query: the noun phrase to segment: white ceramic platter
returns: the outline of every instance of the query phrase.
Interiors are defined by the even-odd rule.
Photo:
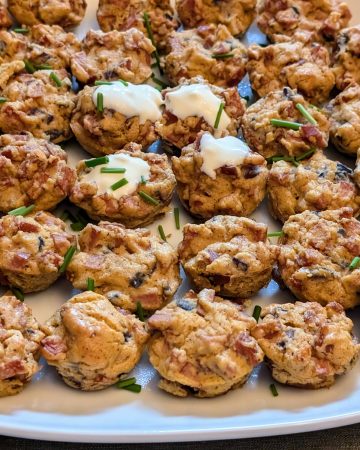
[[[271,379],[265,366],[260,366],[253,374],[244,388],[214,399],[178,399],[160,391],[157,387],[157,376],[145,357],[133,373],[144,389],[138,395],[111,387],[103,392],[86,393],[77,391],[65,386],[53,370],[43,364],[43,368],[28,387],[18,396],[0,399],[0,434],[29,438],[65,441],[102,442],[148,442],[223,439],[250,437],[292,433],[346,425],[360,421],[360,382],[358,365],[347,375],[339,379],[331,389],[308,391],[278,386],[279,396],[274,398],[269,391]],[[72,296],[71,285],[65,280],[61,280],[45,292],[33,296],[27,295],[26,299],[39,321],[43,322],[64,302]],[[254,299],[254,305],[272,301],[285,302],[291,298],[286,292],[280,292],[274,281]],[[156,233],[157,224],[162,224],[167,234],[171,233],[170,242],[175,245],[181,240],[181,232],[175,230],[172,209],[164,218],[150,227]],[[98,28],[95,16],[97,0],[88,0],[89,4],[86,17],[76,33],[82,37],[89,28]],[[280,225],[271,220],[264,203],[252,217],[268,224],[272,230],[279,229]],[[73,165],[79,158],[89,157],[76,144],[72,143],[66,145]],[[353,24],[360,21],[360,0],[348,0],[353,13]],[[248,41],[253,42],[263,38],[253,26],[247,34]],[[351,314],[357,326],[356,333],[360,337],[360,315],[357,311]],[[182,224],[191,219],[183,213]],[[178,295],[186,289],[185,282]]]

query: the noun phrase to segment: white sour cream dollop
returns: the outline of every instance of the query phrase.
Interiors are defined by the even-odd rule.
[[[147,85],[135,85],[128,82],[126,87],[122,82],[113,82],[109,85],[101,85],[93,92],[93,102],[96,107],[97,103],[98,92],[103,94],[103,104],[104,108],[112,109],[122,114],[128,118],[139,116],[141,124],[145,123],[147,119],[153,122],[161,118],[161,107],[163,103],[162,97],[159,91],[151,86]]]
[[[150,178],[150,167],[148,163],[141,158],[133,157],[127,154],[116,154],[112,155],[108,155],[109,163],[96,166],[90,172],[83,176],[81,182],[96,183],[98,190],[98,195],[108,193],[117,199],[123,196],[132,194],[137,188],[142,179],[147,180]],[[105,168],[124,168],[126,169],[125,173],[101,173],[101,168]],[[111,190],[111,186],[122,178],[126,178],[129,183],[115,190]]]
[[[165,97],[165,105],[167,110],[177,117],[182,120],[192,116],[199,117],[203,117],[208,124],[214,127],[218,113],[222,100],[213,93],[208,85],[198,84],[193,84],[191,85],[185,85],[173,91],[168,92]],[[231,121],[227,114],[223,109],[218,126],[216,130],[217,132],[225,130],[229,125]]]
[[[241,165],[245,158],[249,155],[250,149],[244,142],[239,139],[232,136],[216,139],[210,133],[205,133],[202,137],[200,143],[200,153],[203,159],[203,163],[200,170],[214,180],[216,177],[216,170],[224,166],[236,166]]]

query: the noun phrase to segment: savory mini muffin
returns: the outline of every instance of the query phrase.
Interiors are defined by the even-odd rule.
[[[40,342],[44,335],[40,330],[38,322],[32,315],[32,311],[27,305],[11,295],[5,295],[0,297],[0,319],[1,323],[0,340],[0,397],[14,395],[22,391],[31,378],[39,369],[37,361],[39,356]]]
[[[0,136],[0,211],[5,212],[24,206],[34,205],[34,210],[45,210],[52,209],[69,195],[71,189],[76,179],[76,171],[67,165],[67,154],[61,147],[46,140],[33,138],[31,134],[27,133],[19,135],[4,134]]]
[[[61,274],[59,270],[63,263],[65,254],[75,242],[75,237],[65,231],[66,227],[65,223],[48,212],[39,212],[25,217],[11,214],[4,216],[0,219],[0,285],[11,286],[21,289],[24,293],[44,290],[57,280]]]
[[[88,391],[92,391],[104,389],[116,383],[124,375],[131,371],[140,359],[148,336],[143,323],[133,315],[125,311],[115,307],[102,295],[88,291],[73,297],[65,303],[61,307],[45,324],[42,328],[46,336],[41,342],[41,352],[50,366],[54,366],[65,383],[73,388]]]
[[[242,307],[236,304],[215,296],[215,291],[208,289],[203,289],[199,294],[189,291],[185,295],[154,314],[148,321],[149,328],[155,332],[149,344],[149,354],[150,362],[159,373],[162,378],[159,384],[160,388],[176,396],[185,397],[191,393],[198,397],[213,397],[240,387],[244,384],[252,371],[263,360],[263,353],[256,341],[250,334],[256,323],[255,319],[250,317],[242,311]]]
[[[116,80],[121,79],[138,84],[147,80],[152,75],[151,64],[151,55],[155,49],[150,40],[140,31],[134,28],[123,32],[115,31],[106,32],[89,30],[82,42],[82,51],[74,54],[71,59],[71,70],[78,80],[85,84],[92,84],[97,80]]]
[[[246,74],[247,51],[244,45],[237,39],[232,36],[226,26],[212,24],[201,26],[195,29],[180,31],[173,33],[170,39],[170,52],[165,59],[165,72],[169,80],[172,85],[177,85],[182,77],[187,78],[191,78],[200,75],[210,83],[219,86],[228,87],[236,86]]]
[[[280,254],[278,260],[278,267],[275,273],[279,275],[284,283],[299,300],[312,301],[325,305],[335,300],[341,304],[345,309],[351,308],[360,303],[360,265],[358,268],[358,257],[360,253],[360,223],[353,216],[352,208],[345,207],[338,210],[319,211],[307,211],[290,217],[284,225],[283,234],[279,241],[280,247]]]
[[[43,23],[51,25],[57,24],[65,28],[77,26],[84,17],[87,5],[85,0],[8,0],[8,8],[19,24],[32,25],[39,23]]]
[[[262,47],[258,45],[252,45],[248,51],[248,60],[247,69],[252,87],[257,93],[261,97],[281,88],[288,86],[293,89],[297,89],[307,100],[315,104],[319,104],[327,100],[335,84],[335,76],[333,70],[330,66],[330,58],[328,50],[319,44],[315,43],[308,45],[298,42],[293,41],[291,42],[284,42]]]
[[[161,116],[162,96],[158,90],[148,85],[135,85],[130,83],[116,82],[110,82],[109,84],[93,87],[86,86],[78,95],[77,102],[71,121],[71,127],[79,143],[90,153],[95,156],[113,153],[121,149],[130,142],[135,142],[146,148],[156,140],[155,123]],[[98,102],[99,95],[102,96],[102,107],[99,111]]]
[[[199,133],[194,143],[182,149],[181,156],[172,158],[172,166],[177,182],[177,192],[185,208],[193,215],[206,220],[218,214],[226,214],[238,216],[247,216],[251,214],[265,197],[268,172],[265,159],[260,155],[254,152],[240,139],[230,136],[218,139],[214,138],[210,133]]]
[[[350,83],[360,83],[360,25],[358,25],[342,30],[337,37],[337,47],[335,55],[335,61],[334,66],[336,78],[336,87],[341,90],[346,88]]]
[[[68,74],[64,69],[58,70],[39,70],[31,74],[24,72],[24,62],[20,61],[0,65],[0,94],[5,100],[0,105],[0,130],[4,133],[18,134],[24,131],[30,132],[37,138],[49,139],[56,144],[68,139],[72,136],[70,126],[70,117],[75,105],[75,95],[71,88],[71,81]]]
[[[320,111],[309,104],[302,95],[285,86],[282,90],[277,90],[268,94],[250,106],[243,115],[241,124],[244,137],[251,148],[267,158],[274,156],[300,156],[314,148],[322,149],[327,147],[329,136],[329,123],[327,117]],[[282,124],[277,121],[295,122],[289,129]],[[307,113],[311,115],[311,122],[303,115]]]
[[[285,35],[295,40],[301,40],[309,42],[318,42],[329,45],[334,43],[337,33],[348,24],[351,18],[351,13],[346,3],[342,0],[283,0],[279,1],[269,0],[260,0],[257,7],[258,12],[257,24],[261,31],[267,35],[272,41],[276,41],[278,35]]]
[[[189,80],[182,79],[177,87],[163,90],[165,106],[162,117],[156,124],[156,130],[164,140],[180,149],[194,142],[197,136],[200,131],[209,131],[217,137],[223,137],[229,135],[236,136],[241,117],[245,110],[245,102],[241,99],[236,87],[225,89],[209,84],[201,77],[196,77]]]
[[[97,18],[101,29],[106,32],[114,30],[124,31],[130,28],[136,28],[148,35],[147,27],[150,25],[154,41],[158,51],[162,52],[167,50],[169,34],[178,28],[179,24],[175,17],[175,13],[170,0],[100,0],[97,12]],[[147,13],[148,17],[144,14]]]
[[[181,21],[185,28],[195,28],[201,25],[207,25],[212,23],[217,24],[222,24],[227,26],[231,34],[235,36],[240,35],[246,32],[255,17],[256,11],[256,0],[176,0],[177,10]]]
[[[70,68],[70,60],[72,55],[81,50],[81,43],[73,33],[65,32],[64,29],[57,25],[52,25],[38,24],[31,27],[28,36],[29,41],[26,58],[33,64],[35,68],[44,68],[55,69]]]
[[[1,0],[0,3],[0,28],[9,28],[12,26],[13,22],[13,21],[10,15],[6,6],[5,5],[5,1]]]
[[[360,347],[352,333],[353,323],[345,314],[341,305],[333,301],[324,307],[315,302],[301,303],[273,304],[265,306],[262,310],[261,315],[262,321],[250,332],[264,352],[267,361],[274,379],[280,383],[302,388],[313,389],[328,387],[334,384],[336,377],[349,371],[358,359]]]
[[[352,155],[356,155],[357,151],[360,147],[360,85],[353,83],[355,84],[350,85],[327,105],[326,109],[329,115],[330,125],[330,136],[333,143],[339,151]]]
[[[24,60],[27,56],[28,40],[26,36],[20,33],[17,33],[13,31],[1,30],[0,28],[0,64],[8,63],[17,60]]]
[[[292,215],[308,210],[317,211],[332,210],[344,207],[351,207],[355,217],[359,214],[360,206],[360,191],[353,179],[353,171],[342,163],[328,159],[319,150],[311,158],[296,165],[292,162],[288,162],[281,160],[273,164],[269,173],[268,184],[268,193],[272,215],[284,223]]]
[[[97,225],[88,224],[79,235],[80,252],[74,256],[67,269],[67,277],[75,288],[86,290],[89,278],[94,280],[94,291],[107,296],[114,305],[131,311],[135,311],[139,302],[143,309],[152,311],[160,308],[172,298],[180,284],[178,256],[177,251],[166,242],[151,234],[149,230],[143,229],[130,230],[117,223],[101,222]]]
[[[201,225],[191,224],[186,224],[183,229],[183,240],[179,245],[179,252],[180,260],[186,273],[197,289],[210,288],[215,290],[216,294],[227,297],[246,298],[254,295],[270,281],[273,267],[278,252],[276,246],[270,244],[267,238],[267,226],[249,219],[230,216],[216,216]]]
[[[90,217],[96,220],[108,220],[120,222],[129,228],[133,228],[151,223],[160,215],[166,212],[167,207],[171,200],[176,183],[175,177],[165,154],[143,153],[140,145],[131,143],[122,150],[102,158],[98,162],[93,160],[84,160],[79,162],[77,166],[78,177],[70,195],[71,202],[84,209]]]

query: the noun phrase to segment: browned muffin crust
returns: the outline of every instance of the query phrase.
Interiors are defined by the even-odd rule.
[[[0,5],[0,28],[9,28],[12,26],[13,22],[13,21],[3,0],[1,0]]]
[[[360,25],[350,27],[342,30],[337,37],[337,47],[336,49],[334,66],[336,78],[336,85],[338,89],[343,90],[350,84],[355,82],[360,84]]]

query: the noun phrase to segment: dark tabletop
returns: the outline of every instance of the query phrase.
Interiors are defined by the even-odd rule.
[[[101,450],[121,450],[125,449],[134,450],[222,450],[321,450],[329,449],[344,450],[360,449],[360,424],[351,426],[317,432],[264,438],[227,441],[200,442],[186,443],[158,444],[83,444],[61,443],[18,439],[0,436],[0,448],[8,450]]]

